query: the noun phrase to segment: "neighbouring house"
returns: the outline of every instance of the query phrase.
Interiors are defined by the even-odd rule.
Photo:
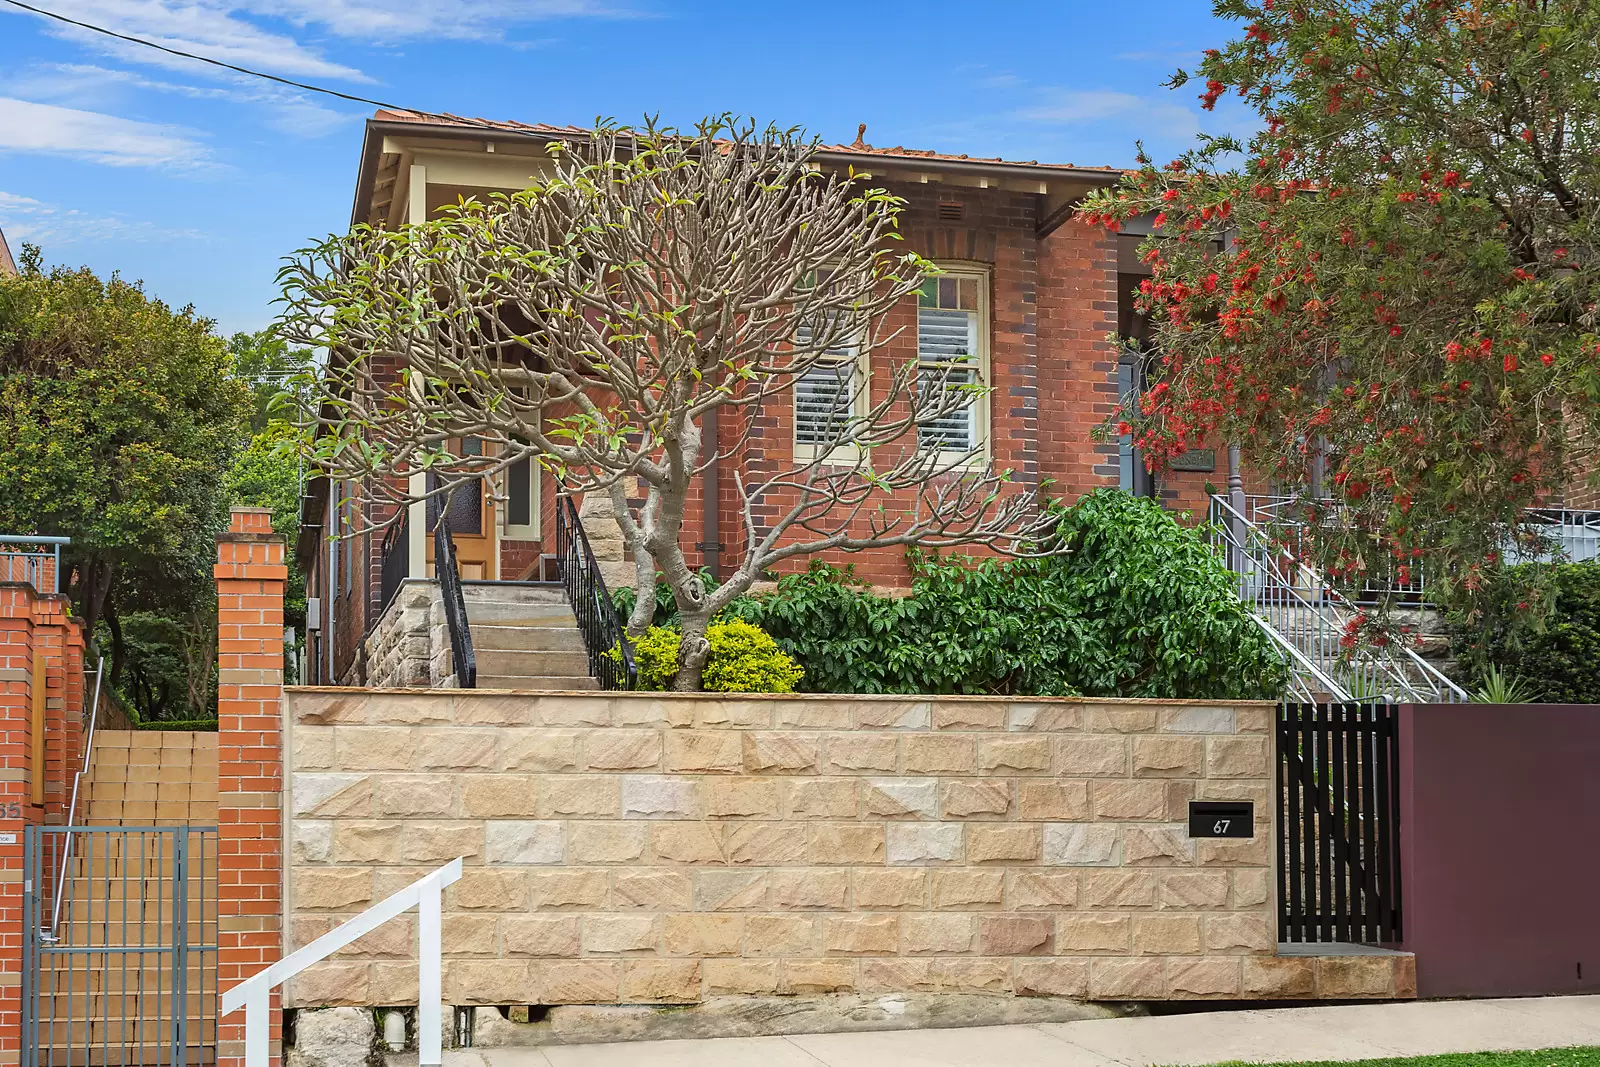
[[[1122,172],[1113,168],[981,158],[867,144],[861,139],[823,151],[822,165],[863,170],[907,202],[900,227],[907,246],[941,265],[950,299],[907,298],[902,339],[884,358],[927,357],[918,347],[933,319],[964,318],[992,393],[946,428],[1014,474],[1023,488],[1049,483],[1051,493],[1071,499],[1097,486],[1119,486],[1204,514],[1208,479],[1224,485],[1216,451],[1191,452],[1183,470],[1151,477],[1129,444],[1092,438],[1123,394],[1137,387],[1138,368],[1120,358],[1110,336],[1142,333],[1130,294],[1147,271],[1136,256],[1138,225],[1112,237],[1074,221],[1073,207],[1089,190],[1116,182]],[[403,535],[332,537],[356,505],[357,487],[320,481],[308,488],[297,552],[316,607],[303,678],[332,684],[441,684],[451,676],[435,593],[424,587],[432,576],[431,515],[419,504]],[[464,198],[522,189],[546,161],[546,143],[585,134],[580,128],[461,120],[382,110],[366,124],[351,223],[399,227]],[[548,579],[557,502],[554,484],[525,462],[509,471],[504,483],[452,506],[450,526],[469,600],[497,601],[476,611],[515,622],[530,613],[506,605],[508,600],[536,601],[541,592],[512,585]],[[722,532],[734,529],[734,490],[729,473],[713,469],[702,475],[702,491],[683,536],[692,563],[716,573],[727,567]],[[744,461],[757,464],[770,449],[806,448],[806,411],[772,411],[772,431],[753,443]],[[859,575],[881,586],[906,584],[903,553],[889,549],[850,556]],[[582,521],[599,556],[621,557],[615,522],[597,508]],[[506,671],[491,661],[480,673],[503,680],[548,677],[545,666]],[[578,654],[570,633],[563,644],[540,651]],[[386,609],[402,633],[385,630]],[[792,391],[772,403],[795,406]]]
[[[6,241],[3,231],[0,231],[0,277],[8,277],[15,276],[18,272],[14,259]]]

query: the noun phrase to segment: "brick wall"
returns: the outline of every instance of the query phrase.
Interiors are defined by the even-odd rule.
[[[281,539],[273,533],[268,510],[235,508],[229,530],[219,538],[217,567],[219,683],[218,692],[218,907],[219,925],[218,988],[219,994],[277,958],[281,941],[282,823],[282,735],[283,595],[286,576]],[[240,1067],[243,1062],[243,1012],[218,1020],[219,1067]],[[272,1015],[274,1060],[278,1054],[279,1012],[275,993]]]
[[[1271,876],[1271,722],[1269,706],[1058,700],[527,694],[289,689],[285,697],[292,801],[288,949],[302,945],[439,864],[464,855],[467,874],[445,895],[446,1001],[467,1004],[684,1003],[723,993],[954,991],[1125,999],[1262,996],[1295,983],[1311,961],[1276,959]],[[293,981],[287,1005],[405,1004],[416,998],[413,920],[403,918]],[[1254,799],[1258,834],[1247,841],[1190,841],[1183,822],[1191,798]]]

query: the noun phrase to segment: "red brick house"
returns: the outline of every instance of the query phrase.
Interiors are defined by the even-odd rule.
[[[1108,337],[1140,333],[1129,295],[1145,272],[1135,253],[1138,232],[1108,235],[1073,220],[1074,205],[1091,189],[1115,182],[1122,172],[1108,168],[982,158],[868,145],[860,140],[824,150],[822,164],[870,170],[873,179],[907,201],[899,223],[906,245],[944,268],[940,289],[895,311],[905,349],[889,356],[928,359],[928,324],[967,329],[991,394],[944,431],[960,437],[1027,489],[1046,484],[1051,494],[1068,499],[1107,484],[1159,497],[1174,507],[1204,513],[1206,482],[1226,484],[1225,458],[1209,451],[1192,453],[1188,470],[1152,478],[1127,445],[1091,438],[1138,375]],[[584,134],[575,128],[459,120],[380,110],[366,125],[351,224],[397,227],[465,197],[522,189],[540,164],[546,142]],[[383,584],[385,548],[369,535],[330,540],[351,487],[321,483],[308,492],[298,553],[318,606],[306,664],[310,681],[370,681],[371,634],[394,591]],[[541,557],[548,555],[556,493],[548,479],[531,478],[525,463],[451,526],[465,580],[504,583],[541,579]],[[692,503],[684,538],[691,562],[717,572],[730,566],[716,548],[737,525],[731,481],[714,470],[701,478],[715,488]],[[763,449],[804,448],[806,411],[765,412],[771,423],[751,444],[747,462],[760,462]],[[883,587],[906,584],[903,552],[892,548],[849,557],[859,575]],[[410,578],[430,577],[431,552],[420,521],[410,525]],[[617,534],[587,522],[591,539],[615,541]]]

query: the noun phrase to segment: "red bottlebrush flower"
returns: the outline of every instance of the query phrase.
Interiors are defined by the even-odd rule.
[[[1568,251],[1565,247],[1553,249],[1552,255],[1556,259],[1564,259],[1568,255]]]
[[[1519,366],[1518,356],[1514,353],[1508,353],[1504,358],[1503,365],[1506,373],[1513,373],[1517,371]]]
[[[1158,212],[1152,220],[1152,229],[1159,229],[1163,226],[1167,219],[1166,212]]]
[[[1547,367],[1553,365],[1555,358],[1552,353],[1547,352],[1540,355],[1541,362]]]
[[[1525,600],[1517,602],[1517,610],[1526,611],[1532,608],[1530,602]]]
[[[1403,331],[1401,327],[1397,325],[1389,327],[1389,333],[1391,337],[1399,337],[1402,335]]]
[[[1513,275],[1517,280],[1524,281],[1530,281],[1535,279],[1535,275],[1530,271],[1521,267],[1519,267],[1513,270]]]
[[[1534,139],[1534,132],[1530,129],[1523,129],[1519,135],[1524,142],[1531,143]]]
[[[1443,184],[1448,188],[1456,188],[1460,183],[1460,176],[1458,171],[1450,170],[1445,172],[1442,178]]]
[[[1131,424],[1125,421],[1119,421],[1117,425],[1117,434],[1125,436],[1131,434],[1132,430]]]
[[[1215,293],[1219,279],[1218,273],[1212,272],[1207,275],[1203,283],[1203,288],[1206,293]]]
[[[1463,392],[1467,392],[1471,390],[1472,386],[1472,382],[1469,380],[1462,380],[1458,386],[1459,390]]]
[[[1416,193],[1409,191],[1404,191],[1396,195],[1396,201],[1404,203],[1414,202],[1416,198]]]
[[[1177,200],[1179,195],[1178,190],[1169,188],[1162,193],[1162,200],[1165,202],[1171,202]]]
[[[1456,362],[1460,357],[1462,353],[1462,347],[1458,342],[1452,341],[1445,346],[1444,353],[1446,360],[1450,362]]]

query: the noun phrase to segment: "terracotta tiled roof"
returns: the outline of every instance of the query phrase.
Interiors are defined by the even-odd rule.
[[[999,157],[984,157],[907,148],[902,146],[878,147],[859,141],[850,144],[822,145],[823,150],[831,154],[854,155],[864,158],[919,159],[940,162],[1051,169],[1065,171],[1089,171],[1115,175],[1127,172],[1124,168],[1078,165],[1071,163],[1043,163],[1037,160],[1010,160]],[[449,127],[564,136],[585,134],[589,130],[576,126],[559,126],[463,117],[447,113],[433,114],[393,110],[379,110],[375,116],[376,120]]]

